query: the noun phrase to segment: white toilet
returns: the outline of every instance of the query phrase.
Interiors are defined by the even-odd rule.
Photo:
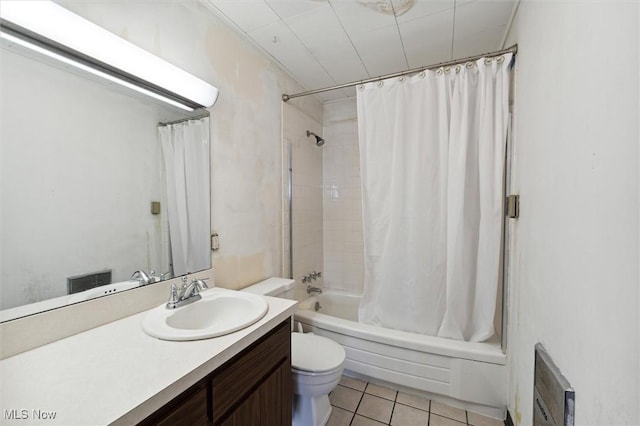
[[[345,352],[341,345],[327,338],[309,333],[301,333],[293,332],[292,337],[292,374],[294,383],[293,426],[316,426],[325,425],[329,418],[331,411],[328,395],[337,385],[341,378],[344,366]]]
[[[328,395],[337,385],[341,378],[344,366],[346,355],[342,346],[330,339],[310,333],[303,333],[293,332],[291,338],[293,389],[293,426],[324,426],[332,413]],[[242,290],[258,294],[281,297],[291,296],[296,281],[290,279],[270,278]]]

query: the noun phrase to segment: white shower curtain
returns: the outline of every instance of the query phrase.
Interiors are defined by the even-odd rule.
[[[165,165],[169,224],[173,270],[174,277],[210,268],[210,228],[209,205],[210,201],[209,144],[209,118],[196,120],[191,120],[176,124],[158,127]]]
[[[512,55],[508,54],[498,59],[481,59],[473,63],[360,86],[357,91],[358,123],[362,181],[365,270],[364,292],[359,311],[359,321],[390,328],[463,340],[482,341],[492,336],[499,275],[502,228],[504,162],[508,116],[509,72]]]

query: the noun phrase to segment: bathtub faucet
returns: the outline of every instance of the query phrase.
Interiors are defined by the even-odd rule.
[[[313,272],[303,276],[302,282],[305,283],[309,283],[309,282],[317,280],[319,278],[321,278],[322,274],[321,272],[317,272],[314,270]]]
[[[310,294],[322,294],[322,289],[308,285],[307,289],[307,293]]]

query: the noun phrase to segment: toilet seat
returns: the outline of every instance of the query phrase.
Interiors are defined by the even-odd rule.
[[[319,375],[330,374],[342,367],[346,357],[343,347],[330,339],[310,333],[300,333],[294,332],[291,337],[292,351],[292,368],[294,372],[304,375]]]

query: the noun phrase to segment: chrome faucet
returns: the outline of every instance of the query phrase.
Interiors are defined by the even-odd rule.
[[[182,285],[179,290],[175,284],[171,284],[170,293],[170,297],[166,305],[166,309],[174,309],[194,302],[201,299],[202,297],[199,293],[208,288],[207,284],[201,279],[193,279],[192,282],[187,285],[187,278],[185,275],[182,279]]]
[[[140,285],[146,285],[150,283],[152,279],[149,275],[142,270],[137,270],[132,274],[131,279],[134,280],[138,280]]]
[[[308,285],[307,289],[307,293],[310,294],[322,294],[322,289]]]
[[[321,277],[322,275],[322,273],[321,272],[317,272],[314,270],[313,272],[303,276],[302,282],[305,283],[311,282],[312,280],[314,281]]]

